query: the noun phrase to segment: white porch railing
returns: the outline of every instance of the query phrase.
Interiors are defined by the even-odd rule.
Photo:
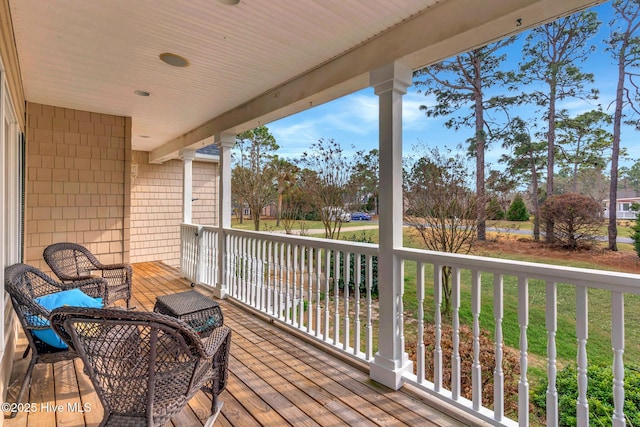
[[[405,292],[416,292],[417,312],[411,319],[400,306],[403,329],[398,334],[417,336],[415,347],[406,350],[416,354],[416,365],[413,372],[404,376],[404,380],[449,403],[495,425],[529,425],[528,329],[529,325],[530,289],[544,298],[547,345],[547,424],[558,425],[558,409],[556,333],[568,334],[574,331],[558,330],[558,286],[571,288],[575,294],[575,325],[579,396],[577,400],[578,425],[588,425],[587,382],[588,294],[589,289],[601,289],[611,297],[611,356],[614,378],[612,392],[615,408],[612,421],[613,426],[624,426],[624,297],[626,293],[640,295],[640,276],[636,275],[425,251],[404,248],[395,250],[395,255],[403,261],[405,272]],[[371,290],[376,278],[372,267],[379,251],[375,245],[266,233],[224,229],[227,251],[225,280],[229,296],[353,357],[370,362],[377,351],[377,301],[372,299]],[[218,228],[183,225],[183,275],[215,287]],[[520,338],[518,345],[520,370],[517,421],[505,415],[505,401],[503,361],[503,322],[505,318],[505,295],[515,297]],[[492,409],[483,406],[480,355],[480,327],[493,330],[495,362],[492,375],[494,392]],[[451,360],[444,360],[442,347],[443,325],[441,278],[443,266],[451,267],[452,303],[451,319],[453,348]],[[471,372],[462,372],[460,360],[460,326],[461,308],[471,313],[473,334],[473,361]],[[436,331],[429,341],[434,343],[434,351],[428,354],[425,349],[425,315],[431,311]],[[492,300],[493,312],[491,322],[480,323],[483,298]],[[462,398],[461,379],[464,374],[472,377],[472,399]],[[451,382],[445,384],[443,380],[445,365],[451,369]],[[428,360],[433,367],[433,374],[428,380],[425,373]],[[463,287],[471,296],[470,300],[460,300]],[[485,289],[492,286],[492,292],[482,293],[483,281]],[[350,287],[343,283],[362,284]],[[396,302],[380,300],[379,304]]]
[[[218,272],[218,227],[204,226],[192,224],[181,224],[181,271],[184,277],[195,283],[216,287],[216,280]]]
[[[357,358],[368,361],[374,355],[373,338],[371,285],[374,279],[372,272],[373,261],[377,254],[377,247],[372,245],[287,236],[281,234],[255,233],[227,229],[228,279],[228,295]]]

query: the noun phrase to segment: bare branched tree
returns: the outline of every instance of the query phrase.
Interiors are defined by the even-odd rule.
[[[477,222],[476,211],[476,194],[470,189],[474,178],[464,157],[460,155],[442,154],[436,149],[431,149],[428,154],[415,160],[405,171],[404,185],[406,206],[405,213],[405,221],[419,234],[427,249],[435,251],[457,253],[469,253],[475,241]],[[442,270],[442,281],[444,301],[444,312],[449,313],[451,309],[451,286],[450,282],[451,268],[444,266]]]
[[[350,175],[353,168],[352,161],[348,159],[339,143],[332,139],[325,139],[321,138],[311,146],[309,151],[304,152],[301,159],[301,165],[311,173],[305,173],[305,188],[312,204],[318,211],[325,230],[325,238],[339,239],[342,221],[338,211],[343,209],[349,195],[354,193],[350,187]]]

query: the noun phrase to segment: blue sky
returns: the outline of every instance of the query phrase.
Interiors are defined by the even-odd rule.
[[[356,150],[369,150],[378,147],[378,98],[371,87],[286,118],[271,123],[267,125],[280,147],[277,154],[282,157],[290,159],[297,158],[316,141],[321,138],[334,138],[347,153],[353,145]],[[418,93],[416,87],[411,86],[403,99],[403,152],[408,155],[417,144],[455,149],[472,135],[472,129],[463,129],[456,131],[444,127],[444,119],[427,118],[419,109],[420,105],[433,105],[433,100]],[[594,8],[602,22],[600,32],[596,39],[597,51],[583,67],[583,71],[595,73],[597,87],[600,92],[600,99],[590,104],[584,101],[575,99],[562,103],[559,107],[568,109],[574,115],[594,109],[599,103],[607,113],[613,113],[613,105],[609,106],[613,98],[617,76],[613,60],[605,50],[602,39],[608,36],[611,6],[607,3]],[[640,159],[640,145],[638,141],[638,132],[628,127],[623,129],[621,145],[626,148],[631,159]],[[497,144],[486,153],[486,160],[493,168],[502,169],[496,162],[502,153]],[[507,60],[517,64],[519,55],[514,55]],[[533,109],[530,108],[519,114],[533,115]],[[621,164],[629,166],[633,162],[621,160]],[[526,32],[520,35],[520,44],[524,39]]]

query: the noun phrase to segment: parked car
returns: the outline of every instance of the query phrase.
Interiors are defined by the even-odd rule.
[[[351,214],[350,214],[343,209],[338,207],[325,207],[324,210],[328,211],[330,220],[333,221],[337,220],[343,222],[350,222],[352,218],[351,219]]]
[[[358,220],[371,220],[371,216],[368,213],[364,212],[354,212],[352,213],[351,214],[351,219],[355,221]]]

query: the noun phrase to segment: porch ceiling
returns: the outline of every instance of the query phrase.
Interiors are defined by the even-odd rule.
[[[132,142],[134,150],[152,151],[152,160],[161,161],[172,158],[184,147],[198,148],[210,142],[213,135],[225,131],[239,132],[360,89],[368,84],[367,71],[393,60],[401,60],[415,68],[597,2],[593,0],[496,0],[480,2],[473,0],[280,0],[242,0],[234,7],[215,0],[94,1],[62,0],[9,0],[26,101],[133,117]],[[172,67],[159,60],[159,53],[170,52],[186,57],[191,63],[186,69]],[[148,91],[150,96],[142,97],[133,93],[137,90]]]

